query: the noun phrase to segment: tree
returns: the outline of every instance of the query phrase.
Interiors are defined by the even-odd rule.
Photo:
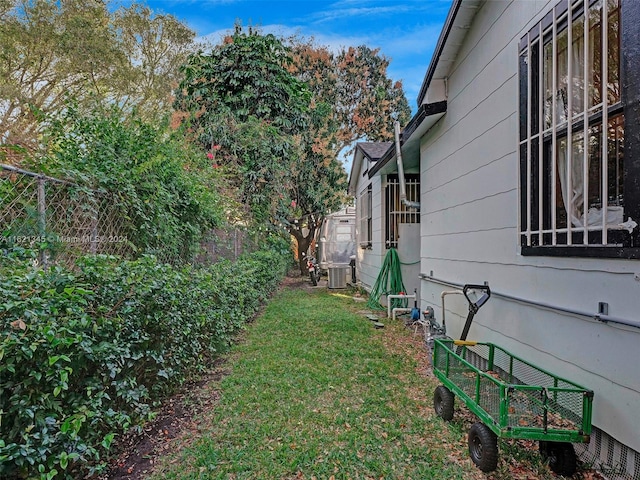
[[[400,82],[393,83],[387,76],[389,61],[377,51],[364,46],[344,48],[336,56],[327,47],[317,46],[310,40],[294,37],[289,39],[293,54],[293,62],[290,68],[295,75],[306,83],[312,95],[311,100],[309,128],[304,131],[305,156],[294,182],[298,207],[293,218],[287,223],[287,228],[297,241],[301,274],[305,271],[301,253],[307,251],[324,214],[337,210],[347,202],[346,196],[347,178],[343,167],[337,159],[354,145],[357,140],[364,138],[374,141],[392,140],[395,119],[405,124],[410,117],[410,110]]]
[[[152,17],[148,8],[135,4],[112,12],[109,1],[91,0],[0,0],[0,118],[0,143],[18,145],[32,150],[38,146],[38,132],[44,115],[64,110],[67,100],[72,98],[82,107],[106,101],[131,109],[135,108],[142,117],[155,119],[157,115],[167,115],[170,110],[172,88],[177,85],[178,65],[183,63],[187,51],[193,48],[194,33],[171,16]]]
[[[194,43],[195,33],[172,15],[155,14],[146,6],[135,3],[128,8],[120,8],[113,13],[113,24],[118,36],[121,48],[127,59],[126,69],[123,68],[122,87],[114,90],[114,101],[122,107],[129,106],[136,109],[143,118],[154,120],[164,117],[172,110],[173,94],[181,79],[180,68],[188,56],[204,45]]]
[[[395,121],[405,124],[410,118],[410,109],[400,81],[394,82],[386,75],[390,60],[380,54],[379,50],[363,46],[350,47],[340,53],[335,60],[338,73],[338,103],[337,114],[341,123],[340,136],[343,148],[352,144],[356,141],[365,137],[370,141],[387,141],[393,139]]]
[[[297,162],[292,179],[293,188],[291,209],[287,212],[288,216],[282,222],[288,231],[296,240],[300,272],[304,275],[306,265],[303,253],[307,252],[323,219],[324,215],[336,210],[346,202],[345,194],[347,186],[347,180],[343,165],[335,157],[326,165],[323,157],[309,155]]]
[[[311,41],[290,41],[292,45],[293,59],[290,70],[307,85],[311,93],[308,128],[303,132],[303,153],[294,171],[292,196],[296,204],[283,222],[289,232],[296,240],[300,272],[305,273],[305,261],[303,256],[308,250],[322,221],[324,215],[336,210],[346,203],[347,176],[343,166],[337,158],[341,147],[339,140],[340,123],[335,106],[338,102],[337,82],[338,74],[334,64],[334,58],[327,48],[314,46]]]
[[[70,1],[57,4],[48,0],[18,1],[13,2],[1,20],[0,29],[0,98],[2,102],[0,110],[0,137],[4,143],[10,143],[33,147],[36,141],[36,130],[39,123],[38,112],[60,109],[68,96],[81,95],[90,84],[94,91],[104,73],[118,62],[118,53],[108,26],[108,13],[105,6],[96,2]]]
[[[217,161],[225,165],[240,190],[240,202],[249,206],[254,218],[284,226],[297,241],[301,273],[305,273],[302,253],[306,252],[324,215],[345,205],[347,177],[343,166],[338,159],[340,152],[357,139],[365,137],[375,140],[392,139],[394,120],[406,121],[409,117],[409,109],[400,83],[394,84],[386,76],[388,61],[376,51],[363,46],[344,50],[337,56],[324,47],[316,47],[312,41],[290,39],[287,46],[273,35],[262,35],[252,28],[245,34],[240,26],[209,54],[191,55],[183,69],[184,79],[176,98],[176,116],[205,151],[221,148]]]
[[[239,202],[248,206],[250,212],[256,220],[275,222],[285,205],[290,204],[291,174],[294,162],[301,156],[299,135],[307,126],[309,97],[305,84],[288,72],[287,66],[291,59],[285,46],[273,35],[262,35],[251,29],[246,33],[237,25],[235,32],[210,52],[191,55],[182,69],[184,78],[176,95],[175,105],[178,113],[193,139],[206,151],[220,150],[215,161],[224,166],[232,182],[239,190]]]
[[[405,124],[410,119],[411,113],[402,85],[400,81],[393,82],[387,75],[389,60],[380,53],[379,49],[372,49],[364,45],[353,47],[343,48],[335,55],[327,47],[315,45],[312,40],[293,36],[289,40],[293,54],[292,72],[307,84],[312,94],[312,104],[318,108],[331,107],[326,113],[324,126],[317,124],[316,149],[329,148],[336,157],[340,152],[353,147],[355,142],[364,139],[371,141],[387,141],[393,139],[395,121]]]
[[[36,159],[35,170],[57,177],[65,178],[80,186],[90,198],[86,205],[102,205],[100,214],[121,219],[117,235],[127,239],[128,246],[136,254],[149,253],[158,255],[162,261],[176,261],[191,262],[200,250],[201,243],[210,230],[222,223],[221,201],[216,187],[216,175],[203,154],[194,150],[181,135],[167,133],[167,126],[146,121],[135,114],[124,113],[118,106],[99,108],[91,112],[79,111],[74,104],[69,104],[64,112],[49,121],[43,139],[48,148],[45,157]]]
[[[246,34],[238,24],[233,35],[226,37],[221,45],[216,45],[209,54],[200,53],[191,55],[182,69],[183,77],[175,104],[176,109],[192,113],[190,126],[196,130],[198,141],[208,143],[212,132],[211,119],[232,115],[236,122],[245,122],[251,117],[268,121],[286,133],[295,133],[306,126],[304,113],[307,109],[309,97],[305,84],[294,77],[286,70],[291,61],[288,49],[273,34],[263,35],[250,28]]]

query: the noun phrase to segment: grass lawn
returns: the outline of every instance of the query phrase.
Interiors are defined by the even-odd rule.
[[[467,454],[466,432],[473,419],[468,412],[456,410],[456,419],[448,425],[433,413],[432,396],[437,381],[430,374],[426,350],[418,337],[400,321],[384,320],[385,328],[376,330],[361,312],[365,303],[355,303],[349,292],[307,287],[303,278],[295,288],[283,288],[269,303],[262,315],[249,325],[222,365],[225,377],[207,387],[217,399],[209,410],[201,414],[190,431],[174,441],[169,454],[156,463],[153,478],[262,479],[411,479],[556,478],[539,459],[534,446],[500,442],[501,458],[498,470],[490,476],[481,473],[472,463]]]

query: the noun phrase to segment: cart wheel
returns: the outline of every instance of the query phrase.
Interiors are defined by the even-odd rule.
[[[560,475],[567,476],[572,476],[575,472],[577,468],[576,454],[573,446],[571,443],[563,442],[556,442],[540,441],[539,444],[540,452],[543,458],[547,460],[552,471]]]
[[[454,414],[454,395],[447,387],[440,385],[435,389],[434,396],[434,407],[436,414],[445,420],[448,421],[452,419]]]
[[[497,436],[491,429],[482,423],[477,422],[470,428],[468,436],[468,442],[469,452],[472,460],[477,467],[484,472],[489,472],[496,469],[498,461],[498,455]]]

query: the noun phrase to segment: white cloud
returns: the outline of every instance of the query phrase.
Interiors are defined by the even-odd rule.
[[[270,33],[283,38],[291,37],[296,35],[307,39],[313,38],[315,44],[326,47],[333,52],[338,52],[343,47],[365,44],[370,42],[372,38],[357,35],[349,36],[334,34],[327,34],[320,31],[315,31],[305,26],[297,26],[277,24],[271,24],[267,25],[257,25],[257,29],[266,34]],[[233,28],[227,28],[214,31],[196,39],[198,41],[208,41],[215,44],[219,43],[226,35],[233,33]]]

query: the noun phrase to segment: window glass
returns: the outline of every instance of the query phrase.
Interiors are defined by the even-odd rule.
[[[519,64],[520,78],[519,88],[520,94],[520,111],[519,115],[520,129],[520,140],[524,140],[527,135],[528,111],[528,79],[527,56],[527,52],[520,55],[520,66]]]
[[[531,151],[532,153],[530,161],[531,161],[530,180],[531,189],[530,194],[530,228],[534,231],[538,230],[539,226],[538,219],[539,221],[539,185],[538,138],[536,137],[531,142]]]
[[[545,45],[543,51],[543,73],[544,95],[544,129],[551,127],[552,121],[552,112],[553,114],[552,105],[554,96],[553,93],[553,46],[550,42]]]
[[[589,206],[595,208],[601,208],[602,204],[602,164],[600,160],[602,153],[602,124],[592,126],[589,130],[589,179],[588,183],[589,199]]]
[[[573,117],[580,114],[584,111],[584,68],[585,64],[584,57],[584,17],[581,15],[573,21],[572,28],[572,34],[571,69],[571,79],[572,113]]]
[[[556,227],[562,229],[567,228],[567,209],[564,202],[564,198],[566,198],[566,193],[561,186],[567,184],[567,175],[566,168],[564,168],[564,159],[566,158],[567,146],[567,142],[566,137],[558,139],[557,143],[556,160],[557,158],[556,176],[557,180],[556,185]]]
[[[620,102],[621,97],[620,92],[620,83],[619,79],[620,75],[620,36],[619,32],[620,20],[619,0],[608,0],[608,32],[607,37],[608,59],[608,103],[612,105]]]
[[[387,175],[387,182],[385,190],[385,203],[386,207],[385,224],[385,244],[386,248],[398,248],[400,224],[407,223],[420,223],[420,209],[412,208],[401,202],[400,195],[400,181],[397,174]],[[405,189],[407,201],[420,202],[420,178],[419,174],[405,174]]]
[[[608,202],[610,206],[624,206],[624,197],[623,192],[624,168],[624,115],[619,115],[609,120],[607,152],[608,150]]]
[[[570,171],[567,187],[566,202],[568,206],[568,212],[573,226],[580,227],[584,225],[584,198],[585,192],[583,162],[584,156],[584,135],[582,130],[575,132],[572,136],[572,144],[571,157],[566,159],[570,163],[567,167]]]
[[[540,109],[539,100],[539,72],[540,68],[539,55],[539,42],[534,42],[531,48],[531,79],[530,83],[531,95],[531,114],[530,125],[532,134],[537,134],[539,131],[539,113]]]
[[[359,223],[358,240],[361,247],[370,247],[372,231],[372,198],[371,191],[372,193],[371,185],[369,185],[361,191],[357,203],[359,211]]]
[[[557,38],[556,89],[556,124],[560,124],[567,121],[568,109],[568,59],[568,33],[566,29],[558,33]]]
[[[602,28],[601,24],[602,8],[602,2],[599,1],[589,8],[589,70],[590,74],[589,83],[589,108],[593,107],[599,104],[602,100]]]

